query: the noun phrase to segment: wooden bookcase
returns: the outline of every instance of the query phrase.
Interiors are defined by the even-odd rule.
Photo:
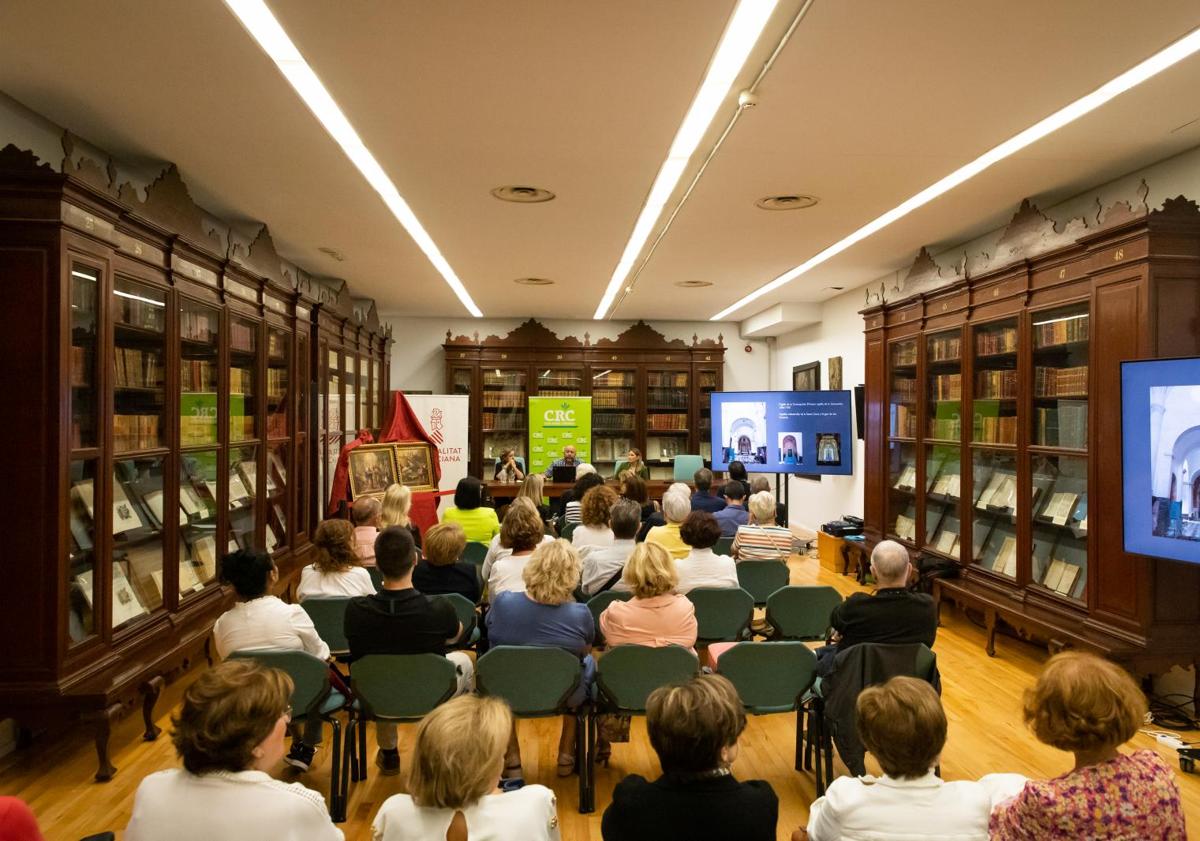
[[[203,650],[214,620],[232,603],[232,591],[217,582],[218,558],[234,547],[271,552],[280,571],[281,593],[311,556],[310,537],[321,509],[314,505],[316,352],[336,335],[338,351],[364,372],[356,417],[377,424],[384,394],[389,336],[353,310],[347,293],[286,273],[264,226],[252,244],[226,243],[191,200],[172,166],[144,194],[114,182],[113,170],[85,159],[61,173],[10,145],[0,151],[0,274],[7,299],[0,316],[6,362],[0,369],[11,412],[0,555],[10,560],[0,599],[0,629],[6,642],[0,662],[0,717],[14,717],[26,731],[84,719],[95,724],[100,781],[114,774],[106,742],[114,719],[141,704],[148,738],[157,736],[152,709],[163,684]]]
[[[1118,205],[1087,230],[1082,222],[1065,232],[1025,204],[1002,237],[991,265],[948,283],[924,251],[906,280],[910,295],[866,309],[866,412],[865,518],[868,543],[897,538],[917,554],[938,556],[960,564],[961,576],[937,583],[939,598],[982,613],[989,629],[988,653],[992,655],[998,622],[1057,648],[1072,646],[1098,651],[1143,674],[1192,663],[1200,653],[1200,568],[1128,554],[1122,548],[1120,361],[1200,354],[1200,213],[1194,203],[1176,198],[1154,213]]]
[[[533,319],[503,337],[453,337],[448,330],[445,348],[446,392],[471,396],[469,429],[481,431],[471,436],[469,472],[490,480],[496,457],[509,446],[522,456],[528,456],[527,397],[540,395],[593,397],[593,464],[608,479],[631,446],[641,450],[654,478],[670,478],[674,454],[699,454],[711,459],[708,393],[722,389],[724,350],[720,340],[670,340],[643,322],[636,322],[614,339],[561,338]]]

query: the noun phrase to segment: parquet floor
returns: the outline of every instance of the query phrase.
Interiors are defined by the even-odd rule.
[[[999,770],[1043,777],[1061,773],[1070,768],[1070,756],[1039,744],[1024,728],[1020,715],[1021,694],[1033,681],[1046,655],[1043,649],[1001,636],[995,659],[985,656],[983,630],[946,608],[936,647],[943,679],[943,697],[950,723],[948,744],[941,762],[946,779],[968,779]],[[141,741],[140,715],[123,721],[113,734],[114,761],[119,771],[109,784],[93,784],[94,749],[86,732],[35,745],[0,761],[0,793],[20,796],[33,807],[47,840],[73,841],[98,831],[115,830],[120,838],[130,813],[134,791],[144,775],[176,764],[167,734],[168,718],[191,674],[165,691],[157,709],[164,734],[153,744]],[[577,779],[555,777],[558,720],[521,721],[520,732],[527,780],[552,786],[557,791],[563,838],[567,841],[600,841],[600,816],[617,781],[629,772],[655,777],[659,771],[641,720],[635,719],[630,743],[614,746],[611,768],[597,768],[597,813],[585,817],[577,813]],[[781,799],[778,839],[788,839],[793,828],[807,820],[808,805],[815,797],[812,776],[792,770],[795,716],[779,715],[750,719],[734,771],[738,777],[769,780]],[[370,820],[386,797],[403,790],[403,777],[380,777],[371,765],[368,781],[352,786],[348,820],[343,826],[347,839],[370,839]],[[821,570],[815,559],[796,557],[791,562],[793,583],[829,583],[846,593],[859,589],[853,580]],[[1200,775],[1178,775],[1191,832],[1200,838]],[[329,752],[323,749],[313,770],[299,779],[325,793],[329,789]],[[1159,747],[1149,737],[1138,736],[1133,745],[1155,747],[1175,766],[1173,752]],[[401,727],[402,762],[407,766],[412,727]],[[281,770],[281,779],[295,779]]]

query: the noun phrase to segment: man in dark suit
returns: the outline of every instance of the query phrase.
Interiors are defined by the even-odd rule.
[[[694,482],[696,489],[691,498],[691,506],[693,511],[704,511],[710,513],[714,513],[725,508],[726,503],[723,497],[714,496],[710,493],[713,480],[713,472],[706,468],[702,468],[694,473]]]

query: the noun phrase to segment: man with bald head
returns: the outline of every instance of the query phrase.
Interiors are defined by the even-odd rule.
[[[354,527],[354,537],[356,551],[363,565],[368,567],[376,565],[374,544],[379,532],[379,520],[381,512],[381,504],[378,499],[363,496],[353,501],[350,513],[351,522]]]
[[[907,587],[911,566],[907,549],[896,541],[886,540],[876,545],[871,555],[870,568],[876,583],[875,594],[855,593],[834,609],[829,622],[833,629],[832,644],[818,651],[820,674],[828,674],[837,653],[859,643],[867,642],[893,644],[923,643],[931,648],[935,640],[938,617],[936,606],[931,595],[910,591]]]

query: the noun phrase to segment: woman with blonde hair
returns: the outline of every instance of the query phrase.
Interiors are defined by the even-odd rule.
[[[1036,839],[1088,839],[1094,841],[1125,839],[1185,839],[1187,835],[1180,791],[1172,769],[1155,751],[1144,749],[1125,754],[1117,750],[1137,733],[1147,712],[1147,700],[1130,675],[1114,663],[1087,652],[1066,652],[1049,659],[1035,686],[1024,695],[1024,718],[1039,741],[1074,755],[1074,769],[1051,780],[1030,780],[1017,796],[999,805],[991,814],[988,837],[1002,841],[1032,841]]]
[[[379,530],[385,529],[392,526],[402,526],[408,529],[412,533],[416,547],[420,550],[422,546],[422,540],[419,528],[410,520],[410,514],[412,499],[412,492],[409,487],[397,483],[389,486],[386,491],[383,499]]]
[[[383,803],[372,824],[372,841],[427,841],[431,839],[477,839],[489,841],[556,841],[560,838],[554,793],[542,785],[531,785],[503,794],[497,787],[513,722],[508,706],[499,699],[464,694],[442,704],[426,716],[418,726],[408,774],[408,794],[395,794]]]
[[[673,592],[679,581],[676,563],[666,549],[655,543],[639,544],[626,563],[623,580],[634,595],[630,601],[613,601],[600,616],[600,627],[608,645],[634,644],[655,647],[674,645],[692,648],[697,640],[697,624],[693,604],[684,596]]]
[[[456,593],[465,597],[473,603],[478,603],[481,595],[479,576],[475,564],[461,560],[466,544],[465,532],[459,524],[451,522],[433,525],[427,532],[424,556],[414,568],[412,578],[414,588],[425,595],[440,595]]]
[[[594,635],[594,620],[586,605],[574,601],[573,594],[580,581],[580,561],[574,548],[562,539],[538,546],[523,569],[524,592],[502,592],[495,596],[486,618],[491,645],[541,646],[562,648],[581,658],[581,678],[579,686],[567,703],[573,708],[585,701],[595,673],[595,663],[590,653]],[[558,776],[570,776],[575,766],[576,717],[564,714],[559,747]],[[505,769],[506,776],[519,776],[521,763],[519,747],[514,732]]]
[[[619,498],[615,490],[605,485],[590,488],[583,496],[580,509],[581,523],[572,532],[571,541],[574,546],[608,547],[612,545],[614,539],[612,530],[609,525],[610,510]]]
[[[368,572],[361,564],[354,542],[354,528],[346,519],[330,519],[320,523],[312,539],[317,552],[313,563],[303,568],[297,592],[297,599],[301,602],[309,598],[338,598],[373,595],[376,590]]]
[[[544,522],[548,522],[554,517],[550,506],[543,503],[545,478],[542,473],[534,473],[526,476],[518,492],[517,498],[524,498],[529,500],[534,506]]]

